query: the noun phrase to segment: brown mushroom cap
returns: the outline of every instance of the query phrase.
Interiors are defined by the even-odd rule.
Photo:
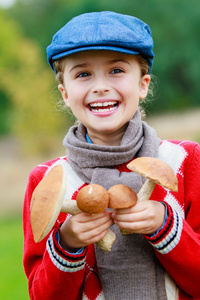
[[[128,208],[135,205],[137,201],[137,194],[131,188],[127,186],[122,184],[112,186],[108,191],[109,199],[109,208],[118,209],[124,208]]]
[[[65,191],[65,187],[63,181],[63,169],[61,165],[57,165],[51,169],[47,175],[42,179],[35,189],[32,196],[31,203],[31,214],[30,218],[34,239],[36,243],[40,241],[48,234],[52,227],[55,223],[61,209],[64,195]]]
[[[144,177],[148,178],[154,182],[171,190],[177,192],[178,190],[178,181],[176,176],[173,170],[167,163],[162,160],[157,158],[147,157],[139,157],[141,158],[137,158],[130,162],[127,166],[130,170],[139,174]]]
[[[79,192],[76,199],[77,201],[77,205],[81,211],[92,214],[103,212],[108,206],[109,201],[109,197],[107,191],[101,185],[95,184],[91,184],[82,188]]]

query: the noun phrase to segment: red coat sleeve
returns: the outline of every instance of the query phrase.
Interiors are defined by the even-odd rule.
[[[61,248],[57,242],[56,237],[56,233],[60,225],[66,217],[66,215],[61,213],[51,233],[44,239],[40,242],[36,244],[33,239],[32,229],[30,223],[30,203],[32,194],[35,188],[44,175],[45,167],[36,167],[31,173],[29,179],[25,196],[23,215],[24,241],[24,251],[23,262],[26,275],[28,279],[28,284],[29,294],[31,299],[45,300],[56,299],[62,300],[63,299],[74,300],[81,299],[83,286],[84,274],[86,255],[88,248],[85,249],[82,254],[76,255],[70,255]]]
[[[200,145],[193,143],[192,152],[191,150],[185,162],[183,168],[179,171],[183,182],[179,184],[180,191],[177,196],[173,193],[173,197],[177,197],[179,203],[184,207],[185,213],[185,218],[183,218],[175,208],[173,208],[166,202],[169,214],[168,219],[163,229],[155,236],[151,238],[152,237],[145,236],[153,246],[157,256],[163,266],[170,275],[175,281],[180,289],[191,296],[200,299]],[[157,186],[152,196],[153,200],[157,196],[163,188]]]

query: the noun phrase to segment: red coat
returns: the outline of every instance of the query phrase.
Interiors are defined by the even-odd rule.
[[[160,201],[164,201],[167,205],[169,214],[167,222],[161,231],[152,238],[145,236],[152,245],[159,260],[167,272],[173,279],[166,281],[168,294],[177,293],[177,298],[175,296],[170,299],[200,299],[200,146],[192,142],[170,141],[163,141],[159,148],[158,158],[165,160],[174,170],[177,176],[178,180],[179,189],[178,193],[171,192],[163,187],[156,185],[151,198]],[[71,198],[76,198],[77,190],[81,187],[83,183],[74,173],[67,161],[66,157],[61,157],[38,166],[31,172],[29,179],[25,196],[23,216],[24,226],[24,256],[23,261],[26,274],[28,278],[29,293],[31,299],[46,300],[62,299],[73,300],[83,299],[96,300],[104,299],[102,289],[97,270],[93,245],[86,247],[82,254],[75,255],[66,253],[59,245],[56,239],[56,233],[60,225],[66,218],[66,214],[60,213],[55,225],[50,234],[38,244],[34,243],[30,222],[30,202],[34,189],[41,180],[54,165],[58,164],[62,165],[65,173],[70,179],[69,193],[71,193]],[[121,171],[127,169],[122,165],[117,167]],[[168,291],[172,287],[175,291]],[[170,278],[167,274],[166,278]],[[169,284],[170,280],[172,285]]]

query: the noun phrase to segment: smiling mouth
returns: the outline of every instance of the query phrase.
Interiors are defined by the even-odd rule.
[[[119,105],[118,101],[109,101],[107,102],[101,102],[97,103],[99,102],[92,103],[88,105],[90,110],[90,111],[95,112],[106,112],[111,111],[117,109],[118,105]]]

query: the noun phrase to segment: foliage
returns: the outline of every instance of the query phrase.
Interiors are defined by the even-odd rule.
[[[2,133],[9,129],[10,132],[18,136],[23,144],[24,148],[32,152],[36,150],[48,151],[49,148],[53,149],[54,141],[58,131],[64,124],[61,119],[59,114],[53,111],[54,107],[50,100],[50,93],[52,89],[53,76],[45,66],[42,57],[41,51],[35,42],[24,37],[20,28],[16,23],[8,18],[0,11],[0,27],[5,29],[0,32],[0,84],[1,108],[5,108],[1,113],[5,122],[1,129]]]
[[[199,67],[200,63],[199,48],[200,7],[197,0],[169,0],[165,2],[158,0],[125,0],[121,1],[111,0],[103,0],[99,1],[87,0],[18,0],[14,6],[6,12],[0,11],[0,26],[5,29],[0,33],[0,134],[6,133],[10,130],[23,138],[31,148],[37,143],[41,149],[46,150],[53,144],[54,135],[62,134],[70,122],[69,117],[55,111],[51,99],[57,100],[57,94],[50,95],[55,83],[53,75],[46,61],[46,47],[51,41],[53,34],[71,18],[81,13],[95,11],[110,10],[133,15],[140,18],[149,24],[152,30],[155,46],[155,58],[152,73],[157,76],[158,80],[157,90],[152,101],[147,110],[152,113],[161,111],[185,109],[191,107],[199,106],[199,97],[200,91],[199,78],[200,74]]]
[[[39,41],[42,48],[45,49],[50,42],[52,35],[71,18],[76,15],[85,12],[107,10],[112,10],[123,13],[135,15],[149,24],[152,30],[155,43],[155,60],[153,69],[153,73],[159,78],[159,89],[156,96],[156,101],[153,101],[149,108],[151,111],[167,109],[167,110],[182,109],[199,105],[199,101],[198,97],[200,90],[200,85],[198,84],[200,72],[199,70],[200,60],[198,53],[200,44],[199,40],[200,12],[200,7],[198,1],[194,0],[189,1],[185,0],[169,0],[165,3],[159,0],[147,1],[149,0],[126,0],[122,1],[106,0],[99,1],[87,0],[75,0],[72,2],[69,0],[42,0],[29,0],[25,10],[32,12],[32,18],[30,18],[30,13],[24,15],[21,20],[23,4],[18,6],[18,14],[15,7],[15,17],[23,23],[27,25],[25,29],[27,35]],[[43,31],[36,29],[42,24]]]

